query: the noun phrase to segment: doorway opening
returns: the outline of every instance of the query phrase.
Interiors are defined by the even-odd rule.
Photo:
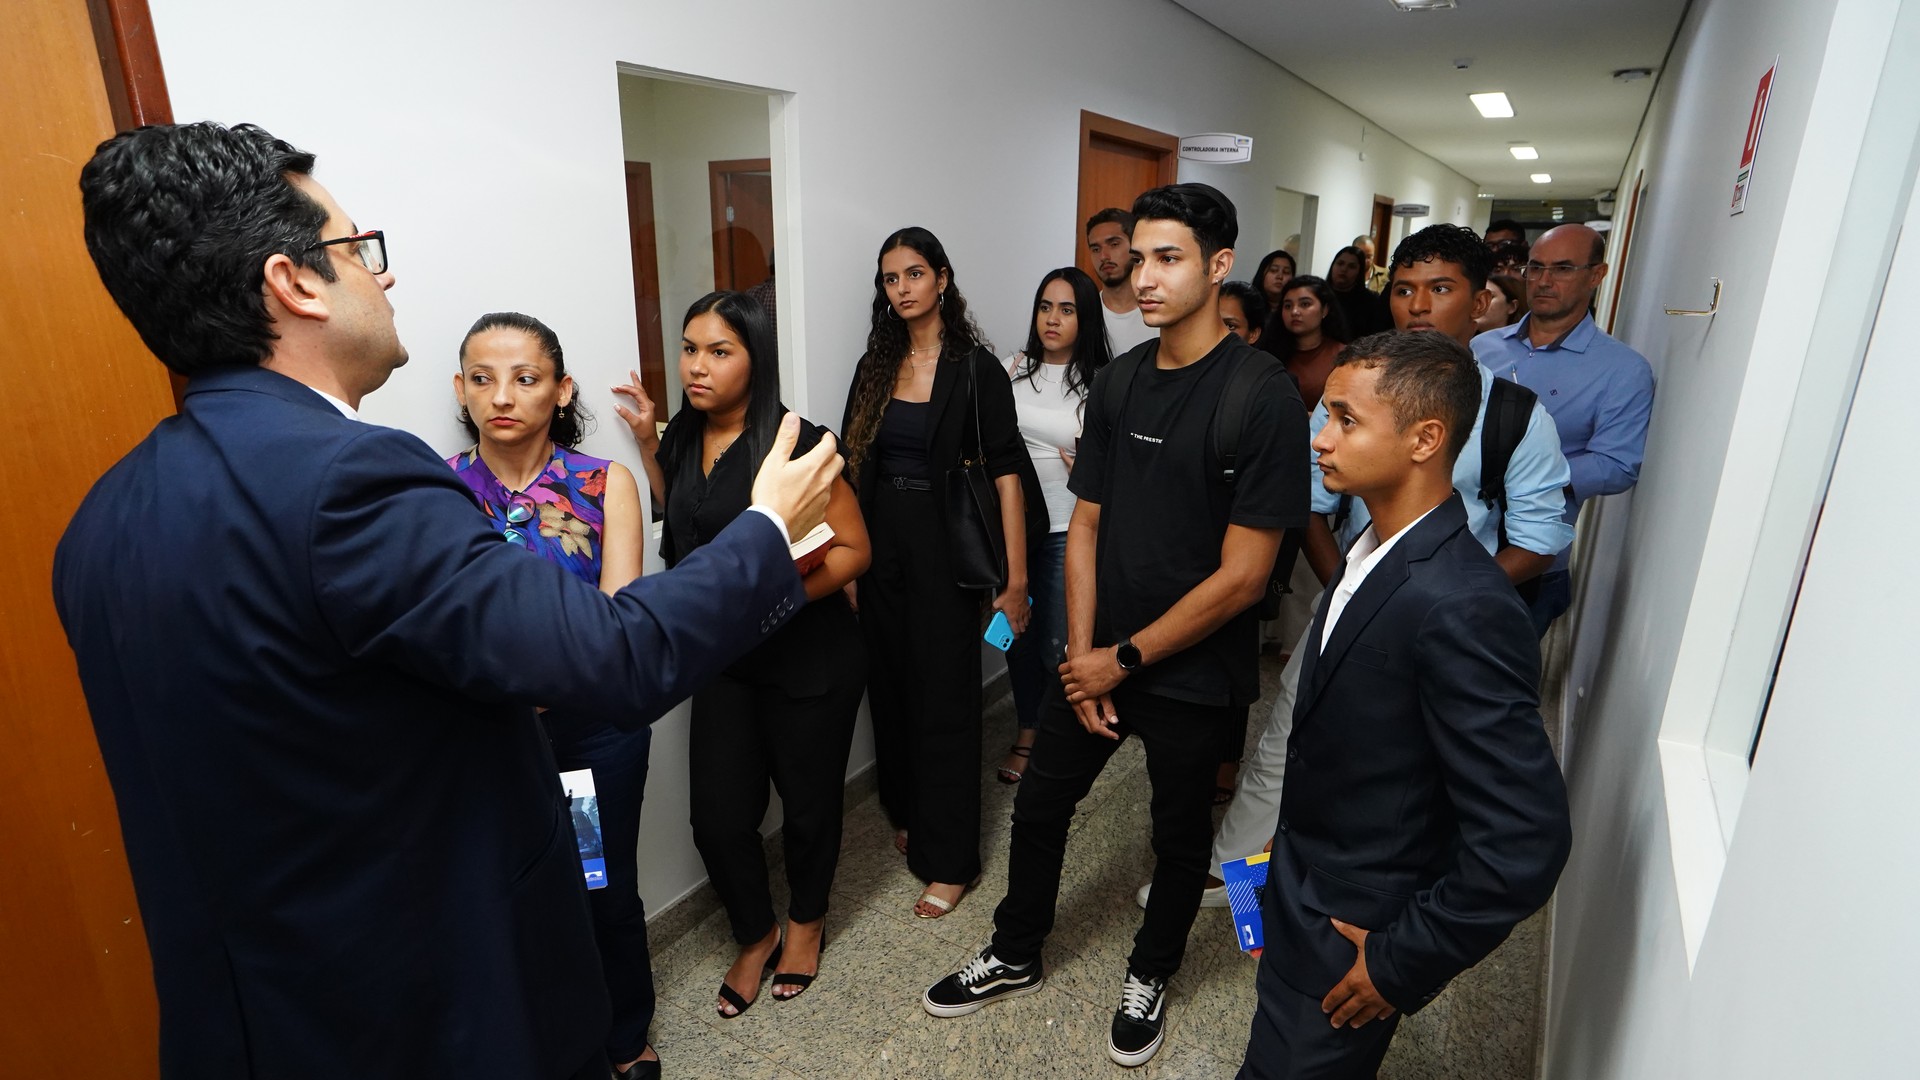
[[[774,127],[783,95],[748,88],[720,85],[621,65],[618,78],[641,382],[657,405],[657,419],[662,425],[680,409],[682,395],[677,371],[682,315],[696,299],[719,288],[753,292],[779,324],[774,260],[783,212],[773,150]],[[782,383],[790,383],[783,362]]]
[[[1285,250],[1294,257],[1297,271],[1302,274],[1316,273],[1314,245],[1319,200],[1317,196],[1284,188],[1276,188],[1270,250],[1277,249]]]

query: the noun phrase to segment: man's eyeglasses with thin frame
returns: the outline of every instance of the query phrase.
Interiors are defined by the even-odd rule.
[[[350,236],[321,241],[309,246],[306,250],[310,251],[332,246],[347,244],[354,245],[353,252],[370,272],[377,275],[389,270],[383,230],[370,230]]]
[[[1567,264],[1548,265],[1535,262],[1529,262],[1520,267],[1520,274],[1524,279],[1535,280],[1551,277],[1556,280],[1567,280],[1577,273],[1593,269],[1602,264],[1592,263],[1579,265]]]

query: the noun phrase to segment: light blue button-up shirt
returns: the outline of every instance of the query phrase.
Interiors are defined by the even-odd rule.
[[[1655,383],[1649,362],[1635,350],[1598,329],[1590,314],[1555,344],[1535,347],[1529,339],[1530,314],[1513,326],[1491,330],[1477,336],[1472,343],[1477,358],[1485,367],[1534,391],[1553,418],[1573,477],[1566,515],[1572,522],[1586,498],[1629,490],[1636,482],[1643,458]]]
[[[1557,555],[1570,545],[1574,534],[1572,520],[1566,516],[1564,490],[1569,481],[1570,469],[1560,450],[1560,438],[1549,413],[1536,402],[1527,431],[1513,453],[1506,472],[1508,544],[1536,554]],[[1499,549],[1500,514],[1479,498],[1482,455],[1482,428],[1494,374],[1483,364],[1481,368],[1481,402],[1474,426],[1451,474],[1455,488],[1463,495],[1470,533],[1492,554]],[[1326,490],[1316,454],[1311,466],[1313,512],[1332,515],[1340,509],[1340,496]],[[1337,538],[1344,551],[1371,521],[1363,500],[1351,499],[1348,517]],[[1315,438],[1330,419],[1324,400],[1316,409],[1309,425]]]

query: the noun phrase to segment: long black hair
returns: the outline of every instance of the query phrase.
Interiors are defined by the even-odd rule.
[[[1091,388],[1095,372],[1111,360],[1111,351],[1099,296],[1099,288],[1091,277],[1076,267],[1057,268],[1045,275],[1037,288],[1029,321],[1023,362],[1012,378],[1031,380],[1044,360],[1044,349],[1037,326],[1039,306],[1049,283],[1065,280],[1073,290],[1077,335],[1065,376],[1067,393],[1082,396]]]
[[[1344,344],[1353,341],[1353,334],[1345,313],[1326,279],[1312,275],[1300,275],[1291,279],[1282,294],[1281,301],[1270,317],[1259,346],[1285,362],[1297,351],[1294,336],[1285,324],[1284,303],[1287,295],[1299,289],[1305,289],[1311,292],[1323,307],[1325,313],[1321,327],[1323,338]]]
[[[524,333],[533,339],[542,354],[552,363],[556,381],[567,377],[562,347],[556,333],[539,319],[519,312],[494,312],[480,316],[461,341],[459,356],[463,366],[468,343],[478,334],[499,329],[510,329]],[[590,430],[593,418],[583,405],[577,384],[570,402],[564,405],[556,404],[549,428],[549,437],[555,443],[570,449],[576,447]],[[478,444],[479,432],[466,407],[461,407],[457,416],[469,436]]]
[[[1252,286],[1264,296],[1264,280],[1272,263],[1284,258],[1290,266],[1289,279],[1298,274],[1298,262],[1294,255],[1284,249],[1275,249],[1262,258],[1250,280]],[[1268,302],[1268,307],[1278,310],[1277,298]]]
[[[905,247],[921,255],[934,275],[947,274],[947,284],[938,304],[942,327],[941,362],[961,361],[988,342],[970,315],[944,247],[929,230],[912,225],[889,234],[877,253],[869,335],[866,349],[857,364],[849,399],[849,421],[844,441],[849,477],[857,484],[861,466],[875,438],[897,376],[898,365],[908,352],[910,341],[906,323],[894,312],[885,287],[882,260],[891,251]]]
[[[683,332],[697,316],[710,313],[720,316],[744,346],[749,364],[748,390],[742,448],[756,467],[774,443],[781,419],[786,411],[781,402],[776,337],[773,325],[762,303],[743,291],[714,291],[693,302],[682,322]],[[696,451],[706,425],[706,414],[692,408],[684,389],[680,409],[662,437],[659,456],[663,462],[678,462],[683,454]]]

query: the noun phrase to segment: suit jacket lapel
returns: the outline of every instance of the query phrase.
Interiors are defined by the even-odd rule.
[[[1310,681],[1303,664],[1303,706],[1309,704],[1327,684],[1352,644],[1409,577],[1410,563],[1427,559],[1448,538],[1467,524],[1462,496],[1456,491],[1396,543],[1351,597],[1341,613],[1324,650],[1318,650]],[[1325,603],[1315,622],[1315,645],[1324,625]],[[1329,585],[1329,595],[1344,575],[1344,564]]]

